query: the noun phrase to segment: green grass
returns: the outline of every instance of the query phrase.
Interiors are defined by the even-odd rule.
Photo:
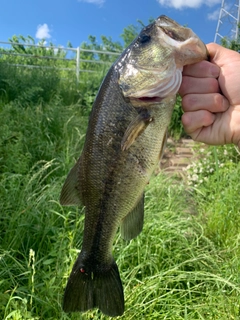
[[[239,315],[239,251],[236,238],[235,244],[228,248],[223,247],[216,242],[214,235],[208,236],[210,225],[201,223],[199,216],[188,212],[189,208],[188,202],[189,195],[183,184],[160,175],[152,179],[146,193],[146,218],[143,232],[138,238],[127,243],[117,235],[113,253],[118,263],[125,291],[126,309],[123,319],[237,319]],[[16,194],[14,208],[6,210],[1,222],[0,281],[0,314],[2,319],[108,319],[97,311],[91,311],[80,317],[77,313],[69,317],[61,311],[62,296],[65,284],[81,243],[84,217],[78,208],[62,208],[57,201],[63,179],[53,175],[60,167],[55,161],[41,163],[37,172],[28,175],[21,179],[21,193],[12,190],[12,194]],[[10,179],[5,179],[1,184],[8,183]],[[45,183],[51,175],[51,182]]]
[[[23,320],[49,319],[53,320],[98,319],[109,319],[96,310],[85,313],[68,315],[63,312],[61,307],[64,288],[82,242],[84,214],[82,208],[60,206],[58,201],[61,188],[68,171],[77,159],[83,145],[88,118],[89,108],[94,96],[95,85],[89,92],[74,92],[80,96],[78,100],[62,93],[55,94],[50,100],[33,102],[26,100],[6,100],[6,94],[0,95],[0,319]],[[233,147],[214,149],[207,149],[207,161],[204,156],[189,171],[188,181],[167,177],[162,174],[154,177],[146,189],[145,222],[143,232],[134,240],[126,243],[117,233],[114,246],[114,255],[119,267],[125,294],[125,314],[118,319],[162,319],[177,320],[214,319],[219,320],[240,319],[239,301],[240,297],[239,227],[240,223],[239,201],[240,187],[239,177],[240,173],[239,156]]]
[[[196,217],[185,213],[183,209],[188,209],[183,202],[183,188],[173,184],[163,188],[161,186],[166,184],[166,178],[159,176],[152,181],[147,191],[146,220],[144,230],[140,237],[127,244],[117,236],[115,247],[115,253],[125,288],[126,310],[123,319],[136,319],[136,317],[144,319],[221,319],[235,319],[238,311],[237,303],[239,296],[239,289],[237,279],[228,272],[229,262],[224,260],[225,253],[218,251],[214,243],[204,236],[203,227],[196,221]],[[31,202],[36,204],[23,212],[15,213],[8,225],[12,226],[6,231],[7,240],[5,245],[6,249],[1,252],[1,286],[6,307],[3,316],[4,320],[13,312],[22,314],[8,319],[67,319],[61,311],[61,303],[63,288],[80,244],[82,235],[82,219],[78,210],[62,209],[57,202],[59,187],[57,183],[53,184],[41,191],[42,197],[37,196],[32,198]],[[92,315],[97,318],[97,312],[90,312],[86,319],[91,319]],[[55,167],[53,163],[48,164],[43,167],[42,173],[49,166]],[[31,181],[35,184],[34,179],[38,180],[37,176]]]

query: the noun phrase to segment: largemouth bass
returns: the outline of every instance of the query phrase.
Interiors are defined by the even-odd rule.
[[[207,59],[207,50],[202,41],[188,28],[183,27],[166,16],[161,16],[143,29],[138,36],[111,67],[100,88],[92,109],[84,146],[81,156],[70,172],[66,180],[61,193],[60,201],[61,205],[85,205],[85,217],[83,241],[81,251],[74,265],[65,290],[63,308],[65,312],[85,311],[94,308],[99,308],[103,313],[112,317],[122,315],[124,311],[124,298],[122,285],[117,265],[112,255],[112,248],[115,235],[119,226],[124,239],[130,240],[138,235],[142,231],[144,214],[144,189],[161,157],[163,151],[167,128],[170,121],[177,93],[181,83],[183,66]]]

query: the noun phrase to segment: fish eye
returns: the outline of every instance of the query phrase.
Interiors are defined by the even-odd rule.
[[[144,33],[140,35],[139,38],[140,43],[146,43],[150,41],[151,40],[151,36],[148,35]]]

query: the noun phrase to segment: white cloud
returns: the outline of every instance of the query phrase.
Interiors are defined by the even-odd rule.
[[[50,30],[47,24],[46,23],[42,25],[38,25],[37,30],[35,37],[38,39],[46,39],[51,38],[50,31]]]
[[[172,7],[176,9],[189,8],[198,8],[204,4],[205,5],[212,6],[217,4],[221,2],[221,0],[157,0],[158,3],[163,6]]]
[[[100,6],[104,4],[105,0],[77,0],[80,2],[84,2],[92,4],[95,4]]]
[[[220,11],[220,8],[217,9],[211,13],[209,13],[207,17],[208,17],[209,20],[218,20]],[[224,6],[224,8],[226,11],[230,11],[231,9],[231,8],[230,4],[226,3]],[[222,10],[221,14],[221,18],[224,18],[222,17],[227,16],[226,12],[225,11],[223,12]]]
[[[218,20],[220,11],[220,9],[217,9],[211,13],[210,12],[207,16],[208,20]]]

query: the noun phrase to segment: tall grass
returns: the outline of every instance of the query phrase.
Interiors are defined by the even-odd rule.
[[[6,88],[0,92],[0,319],[28,320],[57,319],[109,319],[95,309],[83,314],[64,314],[61,307],[63,292],[70,272],[81,245],[84,219],[83,208],[63,207],[59,205],[59,193],[68,171],[77,159],[83,145],[90,107],[97,88],[97,79],[95,84],[86,78],[85,84],[74,85],[70,80],[69,87],[74,94],[73,99],[63,83],[62,92],[59,87],[49,100],[40,99],[32,100],[12,98],[10,90]],[[240,318],[239,301],[240,296],[239,273],[239,226],[240,220],[238,200],[240,189],[239,177],[240,169],[234,149],[230,147],[209,153],[208,158],[202,157],[188,172],[188,181],[167,177],[162,174],[154,177],[146,189],[145,222],[143,231],[140,236],[129,242],[123,241],[117,233],[114,245],[114,255],[118,264],[125,292],[125,312],[121,319],[172,319],[216,319],[227,320]]]
[[[240,291],[238,273],[237,249],[235,245],[231,247],[232,258],[228,252],[216,244],[214,240],[206,235],[205,227],[194,214],[188,214],[187,192],[183,184],[176,184],[176,180],[171,180],[159,174],[151,182],[146,191],[146,217],[143,233],[138,237],[127,244],[118,234],[114,247],[114,255],[117,260],[125,291],[126,309],[123,319],[237,319],[239,312],[238,304]],[[58,197],[62,180],[53,176],[58,169],[56,161],[43,163],[35,174],[29,173],[22,182],[22,191],[15,200],[15,210],[5,213],[1,226],[0,274],[1,278],[1,315],[3,319],[79,319],[79,314],[67,315],[61,311],[62,294],[71,268],[81,244],[83,225],[82,209],[61,207],[58,202]],[[91,311],[80,317],[82,319],[108,319],[97,311]],[[51,183],[46,185],[44,181],[52,175]]]

